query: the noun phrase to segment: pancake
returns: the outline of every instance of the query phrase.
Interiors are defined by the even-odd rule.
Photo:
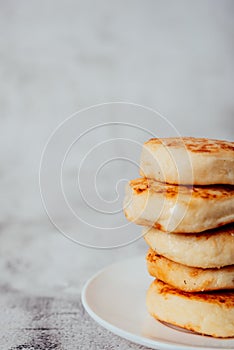
[[[201,293],[187,293],[174,288],[166,284],[159,280],[155,280],[148,290],[146,299],[147,309],[152,316],[158,320],[166,322],[201,334],[224,338],[230,337],[234,337],[234,291],[221,291]]]
[[[129,182],[126,187],[126,194],[124,204],[124,211],[128,220],[133,221],[137,224],[147,226],[153,226],[164,231],[183,232],[199,232],[227,224],[234,221],[234,186],[192,186],[194,187],[172,185],[163,183],[149,179],[143,178],[139,178]]]
[[[146,228],[142,231],[146,242],[152,250],[153,250],[158,254],[163,256],[175,262],[188,266],[204,268],[217,268],[230,265],[234,265],[234,224],[225,226],[198,234],[184,234],[168,233],[152,228]]]
[[[146,259],[147,259],[147,265],[148,271],[151,276],[155,277],[168,284],[174,287],[187,292],[192,292],[207,291],[223,289],[234,289],[234,265],[221,268],[211,269],[205,269],[193,267],[189,267],[172,261],[162,256],[158,255],[151,249],[148,252]]]
[[[234,185],[234,142],[201,138],[185,137],[181,138],[164,138],[160,139],[156,138],[151,139],[144,144],[141,157],[140,166],[140,172],[141,176],[158,180],[164,182],[175,184],[193,184],[200,185],[223,184],[229,184]]]

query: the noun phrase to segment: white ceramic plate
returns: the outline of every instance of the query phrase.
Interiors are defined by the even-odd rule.
[[[130,260],[126,260],[112,265],[99,272],[88,281],[84,287],[82,293],[82,301],[86,310],[94,320],[107,329],[114,333],[135,343],[156,349],[177,350],[190,350],[201,349],[205,350],[224,349],[234,349],[234,339],[216,339],[211,337],[201,336],[157,321],[148,315],[145,305],[145,297],[146,291],[152,279],[147,275],[145,257],[138,257]]]

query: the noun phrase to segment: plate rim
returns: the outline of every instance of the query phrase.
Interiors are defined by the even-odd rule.
[[[111,269],[115,266],[123,263],[131,262],[134,260],[142,259],[145,257],[138,254],[133,257],[118,261],[108,265],[98,271],[94,274],[87,280],[83,286],[81,294],[81,300],[84,307],[86,311],[92,319],[104,328],[109,331],[118,336],[131,342],[136,344],[145,346],[152,349],[161,350],[168,350],[169,345],[173,350],[218,350],[219,348],[189,345],[186,345],[178,343],[162,340],[159,341],[140,336],[120,328],[105,320],[95,313],[89,305],[86,294],[91,283],[101,275]],[[221,350],[231,350],[231,348],[224,348],[224,347],[219,349]],[[222,340],[226,339],[219,339]]]

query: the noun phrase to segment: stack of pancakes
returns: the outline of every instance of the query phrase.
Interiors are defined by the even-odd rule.
[[[150,248],[147,255],[147,264],[149,273],[155,278],[147,293],[147,307],[151,315],[159,320],[203,334],[224,338],[234,336],[234,163],[234,143],[226,141],[191,138],[168,138],[166,139],[152,139],[144,144],[141,160],[141,178],[133,180],[128,183],[124,206],[127,219],[144,226],[144,237]]]

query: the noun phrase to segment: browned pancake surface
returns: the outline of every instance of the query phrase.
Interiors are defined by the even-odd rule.
[[[169,184],[163,183],[155,180],[144,178],[136,178],[138,179],[130,180],[129,184],[133,191],[137,194],[141,194],[149,190],[159,194],[164,194],[166,198],[172,198],[177,196],[178,194],[191,195],[194,197],[197,197],[211,200],[214,199],[219,199],[226,198],[234,196],[234,186],[228,185],[196,186],[188,186],[180,185],[180,186]]]
[[[157,280],[156,279],[153,283],[157,285],[161,294],[166,296],[167,294],[180,296],[191,299],[192,300],[200,301],[204,301],[208,303],[217,304],[223,307],[233,309],[234,307],[234,291],[232,290],[213,291],[202,293],[204,292],[189,293],[175,288],[161,281]]]
[[[234,265],[224,267],[220,268],[210,268],[206,269],[187,266],[177,263],[158,254],[151,249],[149,249],[146,258],[148,271],[150,275],[178,289],[182,290],[186,292],[200,292],[224,289],[228,289],[229,290],[234,289]]]
[[[202,138],[186,137],[183,137],[179,138],[163,138],[161,139],[157,138],[153,138],[146,142],[145,144],[161,144],[167,147],[184,147],[188,150],[192,152],[207,153],[232,152],[234,152],[234,143],[229,141],[212,139]]]

